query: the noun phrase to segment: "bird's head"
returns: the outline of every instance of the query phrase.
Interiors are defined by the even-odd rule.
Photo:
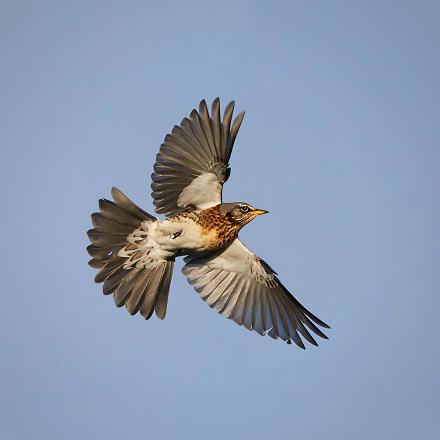
[[[243,226],[251,221],[259,215],[269,213],[265,210],[258,209],[246,203],[240,202],[236,202],[234,203],[223,203],[219,205],[219,209],[222,214],[228,217],[229,220],[238,225]]]

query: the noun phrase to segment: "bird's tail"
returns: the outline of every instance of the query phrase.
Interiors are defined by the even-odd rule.
[[[118,189],[112,188],[112,197],[114,201],[103,199],[99,200],[100,212],[92,214],[92,220],[94,228],[88,231],[88,235],[92,244],[87,247],[88,252],[92,257],[88,265],[100,270],[95,278],[96,282],[103,283],[103,294],[113,294],[116,306],[121,307],[125,305],[129,313],[133,315],[139,311],[145,319],[149,319],[154,311],[160,319],[165,318],[169,291],[173,269],[174,260],[162,260],[156,261],[148,260],[148,265],[141,261],[143,244],[147,240],[148,223],[155,222],[156,218],[148,214],[130,200]]]

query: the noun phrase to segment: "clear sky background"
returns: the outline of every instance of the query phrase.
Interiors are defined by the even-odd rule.
[[[436,1],[380,1],[68,2],[2,1],[0,5],[1,276],[0,438],[5,439],[247,439],[296,438],[319,439],[385,439],[436,438],[440,430],[440,342],[438,326],[440,299],[440,171],[440,3]],[[210,103],[217,96],[225,103],[235,98],[237,110],[247,111],[232,157],[232,174],[223,194],[226,201],[244,200],[271,212],[256,220],[241,233],[242,240],[277,270],[282,280],[306,306],[331,325],[330,340],[304,350],[249,332],[216,314],[196,294],[176,267],[166,320],[142,320],[114,307],[112,298],[103,296],[88,262],[86,232],[99,197],[107,197],[114,184],[151,213],[150,178],[156,153],[166,133],[205,97]]]

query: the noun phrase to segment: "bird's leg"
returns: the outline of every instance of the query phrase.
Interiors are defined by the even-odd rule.
[[[171,239],[175,239],[179,237],[181,234],[182,233],[182,229],[179,229],[181,230],[175,232],[170,235],[170,237]]]

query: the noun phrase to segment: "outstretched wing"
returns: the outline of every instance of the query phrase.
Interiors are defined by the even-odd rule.
[[[174,126],[172,132],[166,136],[157,156],[152,177],[152,193],[156,212],[171,216],[184,210],[197,208],[204,209],[221,203],[222,186],[229,176],[229,161],[234,143],[236,137],[244,116],[244,112],[238,114],[231,126],[234,102],[230,102],[226,107],[222,122],[220,118],[220,102],[218,98],[213,101],[210,116],[205,100],[201,101],[198,112],[194,109],[188,118],[184,118],[179,126]]]
[[[211,254],[198,257],[186,257],[183,272],[204,301],[211,307],[216,309],[219,313],[250,330],[254,330],[263,335],[267,333],[274,339],[280,338],[290,344],[292,340],[301,348],[306,348],[299,334],[313,345],[318,345],[311,335],[310,330],[322,338],[329,339],[315,324],[327,328],[331,328],[306,309],[281,283],[272,269],[237,239],[228,247],[224,250]]]

